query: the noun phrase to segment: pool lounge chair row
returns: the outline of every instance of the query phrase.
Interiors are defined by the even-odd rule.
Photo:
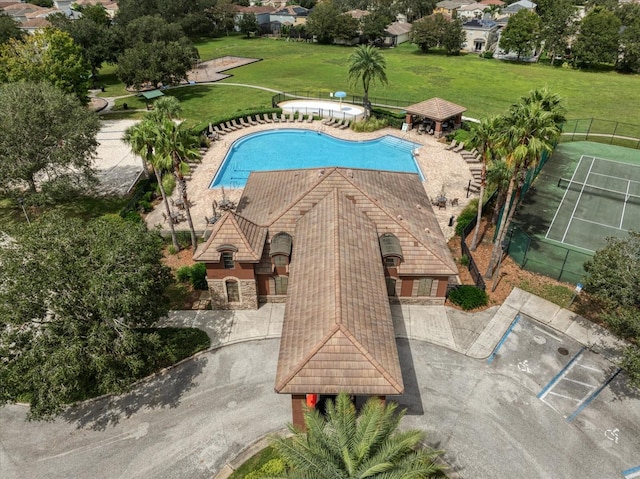
[[[295,112],[288,115],[282,113],[278,118],[278,114],[274,112],[270,118],[267,114],[249,116],[231,120],[215,125],[209,125],[207,135],[211,140],[219,139],[226,134],[243,128],[269,123],[286,123],[301,122],[305,121],[308,123],[314,122],[314,118],[313,114],[306,115],[306,120],[304,114],[298,112],[298,119],[295,118]]]
[[[350,120],[339,120],[335,118],[330,118],[328,119],[323,121],[323,125],[329,126],[340,129],[346,129],[350,127]]]

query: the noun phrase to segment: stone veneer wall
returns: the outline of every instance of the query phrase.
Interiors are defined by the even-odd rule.
[[[233,310],[258,309],[258,300],[256,283],[254,279],[248,280],[239,280],[236,278],[226,278],[222,280],[215,280],[207,279],[208,286],[211,294],[211,308],[215,310]],[[233,279],[239,283],[239,288],[240,302],[228,303],[226,294],[225,283],[228,279]]]
[[[389,298],[391,304],[397,304],[420,305],[443,305],[446,298],[442,297],[397,297],[393,298]]]
[[[286,295],[260,295],[258,298],[259,303],[286,303],[287,297]]]

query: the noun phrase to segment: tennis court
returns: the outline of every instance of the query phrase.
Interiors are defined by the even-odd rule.
[[[558,178],[557,187],[563,191],[563,196],[546,233],[545,238],[567,245],[595,251],[605,246],[605,238],[612,236],[626,237],[628,230],[640,228],[640,166],[598,157],[582,155],[571,178]]]

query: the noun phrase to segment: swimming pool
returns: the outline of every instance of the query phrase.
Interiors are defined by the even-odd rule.
[[[350,141],[338,139],[320,132],[308,130],[284,129],[256,133],[244,137],[233,143],[211,183],[210,188],[220,187],[243,188],[251,171],[282,170],[334,166],[417,173],[423,178],[412,154],[413,150],[423,145],[404,140],[388,135],[375,140],[363,141]]]

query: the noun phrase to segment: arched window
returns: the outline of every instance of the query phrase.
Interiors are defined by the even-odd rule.
[[[378,238],[384,266],[390,268],[398,267],[403,260],[403,255],[399,240],[393,233],[385,233]]]
[[[233,280],[225,280],[225,285],[227,296],[227,300],[229,303],[234,302],[240,302],[239,287],[238,282]]]
[[[235,259],[234,254],[239,250],[234,245],[228,244],[222,244],[217,247],[216,250],[221,253],[220,260],[222,264],[224,269],[234,269],[235,265]]]

